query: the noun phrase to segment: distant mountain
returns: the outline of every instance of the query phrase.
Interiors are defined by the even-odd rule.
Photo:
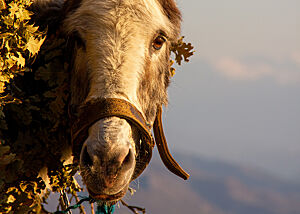
[[[176,159],[181,161],[191,175],[189,181],[184,181],[169,172],[164,168],[162,163],[156,158],[152,161],[140,179],[132,187],[138,191],[132,196],[126,196],[125,201],[129,204],[146,208],[147,214],[252,214],[300,214],[300,184],[295,184],[280,179],[264,171],[217,161],[213,161],[200,158],[182,155],[177,155]],[[116,214],[131,214],[132,212],[122,206],[116,210]]]

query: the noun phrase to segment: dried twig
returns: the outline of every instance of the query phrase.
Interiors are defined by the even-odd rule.
[[[80,213],[82,214],[86,214],[85,209],[84,211],[84,206],[82,205],[80,205],[79,210],[80,208]],[[75,197],[76,203],[78,203],[80,201],[78,197],[77,193],[76,191],[74,195]]]
[[[94,207],[94,203],[89,204],[91,205],[91,214],[95,214]]]
[[[66,190],[60,190],[60,201],[62,209],[63,210],[67,209],[70,204],[68,197],[65,191]],[[68,214],[72,214],[72,212],[70,211],[68,211]]]
[[[122,200],[120,200],[122,204],[132,211],[134,214],[139,214],[139,212],[143,212],[141,213],[146,214],[146,212],[145,208],[141,208],[136,206],[131,206],[126,203]]]

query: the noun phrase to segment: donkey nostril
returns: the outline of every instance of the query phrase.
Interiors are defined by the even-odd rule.
[[[133,152],[130,150],[129,150],[126,156],[122,162],[121,164],[122,168],[126,168],[131,166],[133,162],[134,158]]]
[[[123,164],[125,164],[129,162],[130,162],[131,156],[131,152],[129,149],[129,151],[123,162]]]
[[[85,146],[84,150],[83,150],[81,159],[83,164],[86,166],[92,166],[93,164],[93,162],[87,150],[87,146]]]

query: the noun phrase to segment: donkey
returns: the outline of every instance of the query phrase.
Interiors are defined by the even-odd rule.
[[[91,197],[104,201],[117,201],[125,195],[131,181],[138,177],[146,167],[151,158],[151,154],[154,143],[151,132],[153,126],[157,145],[162,159],[166,166],[173,172],[186,180],[188,176],[179,166],[169,153],[163,133],[161,121],[161,106],[168,104],[167,90],[170,80],[170,48],[177,40],[180,34],[181,14],[173,0],[35,0],[36,19],[40,24],[47,23],[49,32],[59,30],[70,43],[71,57],[70,116],[72,120],[71,134],[74,159],[79,161],[81,175]]]

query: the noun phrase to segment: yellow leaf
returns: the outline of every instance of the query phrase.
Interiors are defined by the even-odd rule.
[[[11,50],[10,45],[8,40],[5,41],[5,46],[8,52],[12,51]]]
[[[3,19],[4,24],[9,25],[7,26],[12,26],[14,22],[14,21],[13,17],[9,16],[1,16],[2,21]]]
[[[19,192],[19,190],[15,187],[10,187],[8,188],[6,193],[9,194],[11,192]]]
[[[0,58],[0,69],[1,71],[4,70],[4,62],[2,58]]]
[[[29,33],[33,33],[37,31],[38,29],[38,27],[34,27],[34,25],[27,25],[26,28]]]
[[[13,17],[19,10],[19,6],[14,2],[12,2],[9,4],[10,8],[9,7],[10,14],[9,15]]]
[[[12,56],[6,60],[7,67],[10,69],[11,68],[15,65],[15,60],[13,60],[17,57]]]
[[[17,52],[18,56],[18,58],[16,58],[16,60],[17,64],[21,66],[22,67],[26,66],[25,65],[25,59],[20,52]]]
[[[10,32],[8,32],[0,34],[0,38],[4,38],[13,36],[14,34]]]
[[[8,200],[7,198],[7,203],[12,203],[16,200],[14,196],[13,195],[9,195]]]
[[[16,19],[13,25],[15,29],[19,29],[21,23],[20,20],[17,19],[17,21]]]
[[[6,5],[4,0],[0,0],[0,10],[6,9]]]
[[[45,39],[45,37],[41,39],[35,39],[34,37],[30,37],[29,40],[26,45],[26,49],[29,50],[30,54],[33,55],[37,54],[40,49],[40,48],[43,43]]]
[[[17,13],[16,11],[16,17],[19,18],[19,19],[21,22],[25,20],[30,20],[30,15],[32,15],[32,13],[25,9],[21,7]]]
[[[5,83],[0,81],[0,93],[3,93],[5,89]]]
[[[5,82],[9,82],[10,78],[10,76],[2,72],[0,72],[0,93],[4,92],[5,86]]]

